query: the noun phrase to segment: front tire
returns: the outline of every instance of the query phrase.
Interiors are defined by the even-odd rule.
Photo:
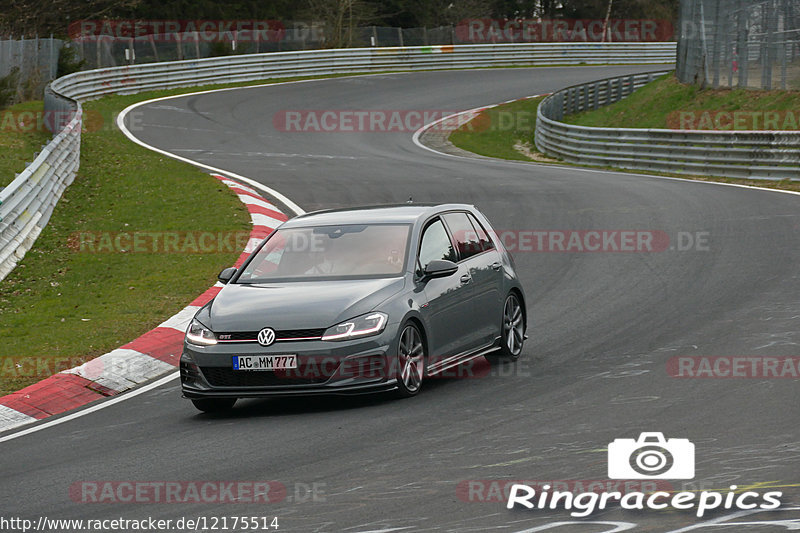
[[[419,393],[425,371],[426,355],[422,335],[418,327],[412,323],[407,323],[403,328],[399,338],[397,350],[397,396],[404,398],[415,396]]]
[[[193,399],[191,400],[194,406],[199,410],[206,413],[218,413],[227,411],[231,409],[238,399],[234,398],[233,399],[227,398],[209,398],[207,399]]]

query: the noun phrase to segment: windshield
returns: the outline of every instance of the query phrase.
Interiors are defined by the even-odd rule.
[[[372,224],[362,224],[282,229],[275,232],[247,265],[236,283],[255,283],[279,280],[349,279],[387,277],[396,276],[403,272],[410,229],[410,225]]]

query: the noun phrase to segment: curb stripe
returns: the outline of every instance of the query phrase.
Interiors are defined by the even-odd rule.
[[[88,387],[92,382],[85,378],[77,375],[58,373],[17,392],[11,394],[0,399],[0,403],[5,406],[37,419],[41,419],[76,408],[105,397],[103,394],[92,391]]]
[[[4,405],[0,405],[0,427],[6,430],[34,422],[38,419],[27,415]]]
[[[121,349],[129,349],[148,356],[155,359],[169,364],[174,367],[178,367],[183,343],[184,332],[171,328],[166,328],[158,327],[146,333],[135,340],[121,347]]]
[[[56,374],[16,392],[0,398],[0,431],[5,431],[83,406],[89,403],[121,393],[174,370],[179,364],[185,330],[196,312],[215,297],[223,287],[222,283],[217,283],[196,298],[186,307],[153,329],[121,347],[76,367]],[[252,227],[247,245],[234,266],[240,266],[254,248],[278,226],[288,219],[275,205],[262,197],[253,189],[220,175],[211,174],[234,192],[250,213]]]
[[[256,203],[247,204],[248,211],[252,214],[259,214],[267,216],[282,223],[286,221],[287,217],[274,209],[274,206],[267,207]]]
[[[176,365],[168,363],[131,349],[120,348],[112,351],[75,368],[63,372],[64,374],[77,375],[110,391],[111,395],[131,389],[135,386],[174,369]]]

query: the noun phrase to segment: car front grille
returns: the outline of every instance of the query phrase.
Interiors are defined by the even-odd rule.
[[[222,367],[205,367],[201,370],[208,383],[213,386],[226,387],[258,387],[319,384],[328,380],[330,376],[300,377],[277,373],[273,371],[245,371]]]
[[[276,330],[276,337],[275,342],[286,341],[292,339],[315,340],[321,338],[325,331],[324,327],[315,329],[304,329],[282,330]],[[217,335],[220,342],[256,342],[259,331],[247,331],[245,332],[236,332],[218,333]]]

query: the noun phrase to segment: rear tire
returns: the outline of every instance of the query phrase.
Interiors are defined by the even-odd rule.
[[[238,399],[234,398],[232,399],[226,398],[210,398],[208,399],[193,399],[191,400],[194,406],[199,410],[206,413],[218,413],[227,411],[231,409]]]
[[[405,323],[399,338],[397,349],[397,372],[396,377],[398,387],[395,394],[399,397],[406,398],[414,396],[419,393],[425,372],[426,356],[424,343],[419,328],[412,323]]]
[[[525,323],[523,311],[519,298],[516,293],[512,292],[507,295],[503,308],[501,331],[501,347],[493,356],[488,358],[491,362],[516,361],[520,357],[525,338]]]

